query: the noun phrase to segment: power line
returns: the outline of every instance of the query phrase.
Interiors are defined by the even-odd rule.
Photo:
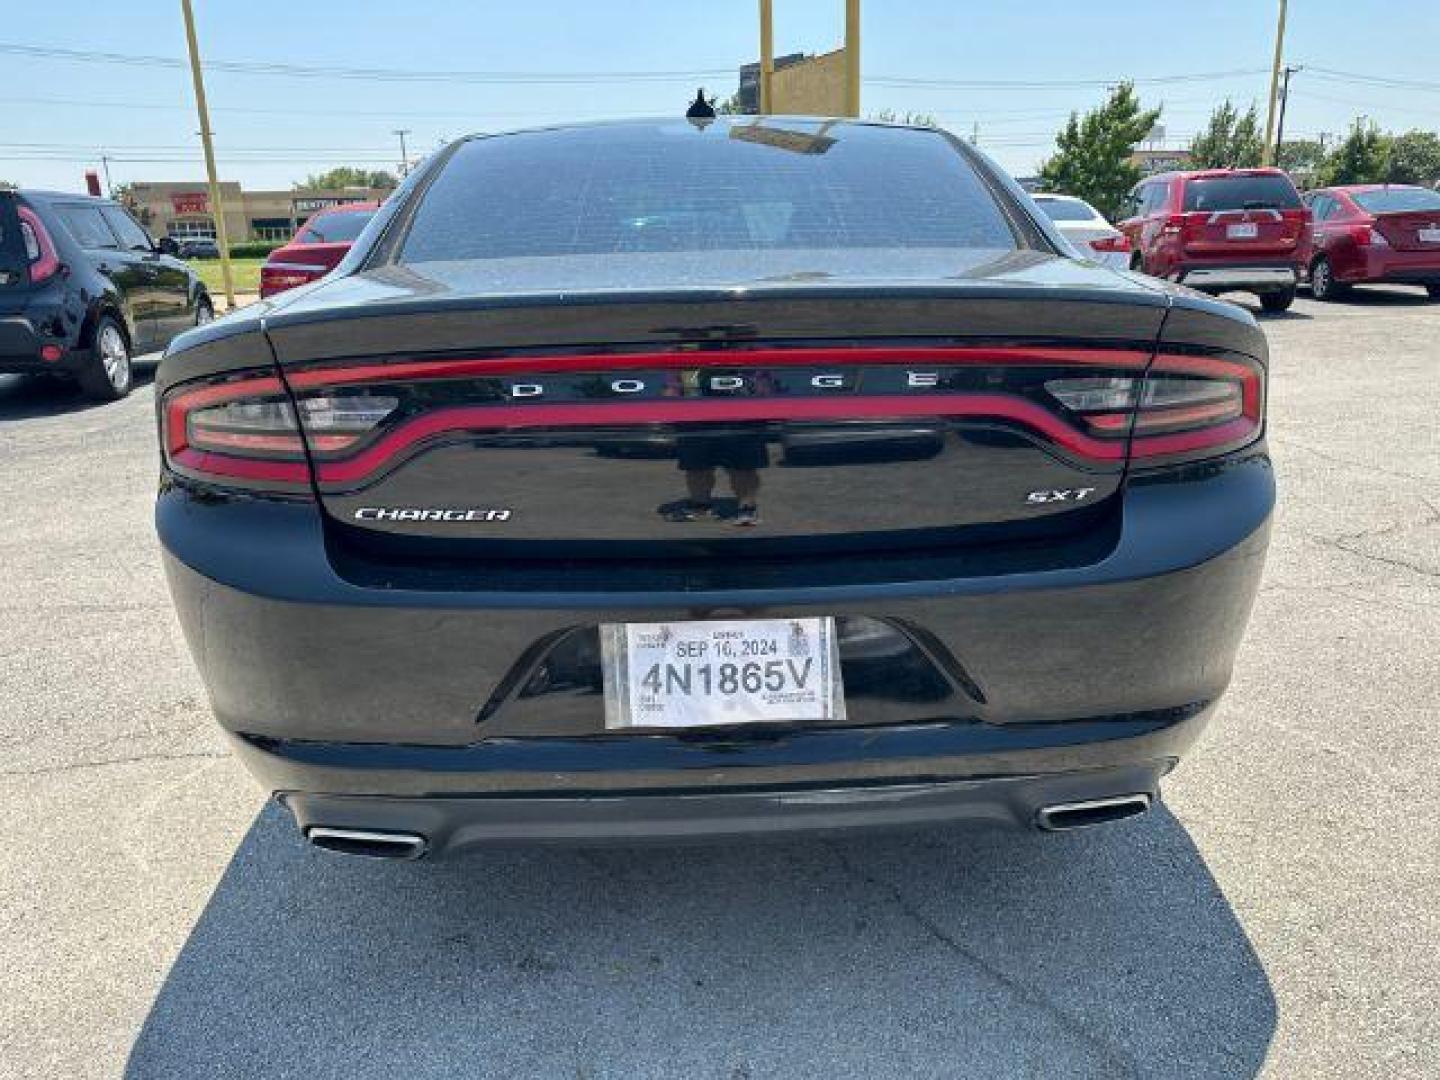
[[[1348,82],[1369,85],[1440,93],[1440,82],[1437,82],[1350,72],[1320,66],[1306,65],[1307,72],[1330,81]]]
[[[581,71],[561,72],[458,70],[412,70],[385,68],[357,68],[305,65],[267,61],[231,60],[207,60],[205,69],[242,74],[310,78],[358,79],[366,81],[589,84],[608,81],[681,81],[736,74],[732,68],[667,71]],[[181,59],[156,55],[120,53],[0,42],[0,53],[36,58],[137,67],[180,69],[185,66]]]
[[[588,84],[610,81],[672,81],[734,76],[734,67],[664,71],[630,71],[430,70],[321,66],[269,61],[233,60],[207,60],[207,69],[241,74],[312,78],[356,79],[369,81]],[[875,86],[951,89],[1036,89],[1113,86],[1115,77],[1044,80],[964,80],[933,77],[876,75],[864,81]],[[156,55],[122,53],[0,42],[0,53],[37,58],[138,67],[182,68],[180,59]],[[1137,78],[1130,80],[1139,85],[1160,85],[1217,80],[1263,74],[1265,69],[1254,68]]]

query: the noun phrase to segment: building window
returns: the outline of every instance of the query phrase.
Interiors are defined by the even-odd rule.
[[[178,241],[199,239],[216,240],[216,233],[213,219],[206,217],[173,220],[167,224],[167,232],[170,237]]]
[[[251,219],[250,228],[251,236],[258,241],[287,241],[295,230],[295,223],[288,218],[266,218],[264,219]]]

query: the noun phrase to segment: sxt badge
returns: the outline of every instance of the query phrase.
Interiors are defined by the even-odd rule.
[[[1097,489],[1093,488],[1076,488],[1074,489],[1060,489],[1032,491],[1027,494],[1026,502],[1030,504],[1042,504],[1066,501],[1071,502],[1079,502],[1084,500]]]

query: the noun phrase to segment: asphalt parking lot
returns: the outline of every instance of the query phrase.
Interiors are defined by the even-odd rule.
[[[802,1077],[956,1076],[1385,1077],[1440,1076],[1440,783],[1440,420],[1440,305],[1397,289],[1327,306],[1302,298],[1289,315],[1264,320],[1272,346],[1271,445],[1283,490],[1266,577],[1232,689],[1218,721],[1168,784],[1166,807],[1136,822],[1060,836],[957,832],[682,850],[506,851],[453,864],[372,864],[308,851],[221,746],[168,604],[149,516],[157,464],[148,384],[122,403],[94,407],[63,390],[0,377],[0,748],[0,812],[9,832],[0,848],[0,1075],[7,1077]]]

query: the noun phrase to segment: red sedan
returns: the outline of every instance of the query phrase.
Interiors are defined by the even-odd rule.
[[[1423,187],[1404,185],[1357,185],[1318,189],[1303,196],[1314,214],[1314,254],[1308,269],[1313,296],[1320,301],[1338,299],[1354,284],[1384,283],[1423,285],[1432,298],[1440,298],[1440,193]]]
[[[273,251],[261,267],[260,294],[262,298],[317,280],[338,265],[378,209],[377,202],[355,202],[321,210],[312,216],[286,245]]]

